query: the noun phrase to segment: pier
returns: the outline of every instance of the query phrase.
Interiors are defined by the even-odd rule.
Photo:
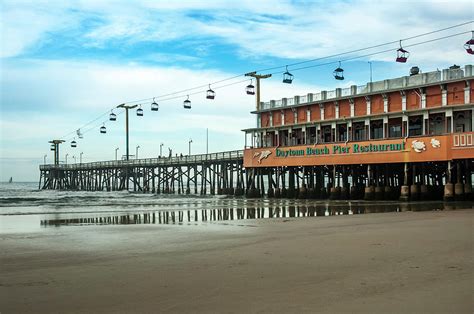
[[[128,190],[136,192],[166,194],[232,195],[237,196],[311,199],[354,200],[402,200],[406,201],[431,200],[468,200],[473,198],[471,179],[474,167],[474,161],[470,159],[448,161],[418,162],[405,163],[401,162],[384,163],[382,159],[371,164],[331,165],[325,164],[325,160],[321,160],[321,165],[301,165],[282,166],[274,165],[265,166],[266,161],[258,160],[257,155],[248,156],[254,151],[250,149],[245,151],[241,150],[170,158],[156,158],[69,164],[47,165],[40,166],[39,189],[102,191]],[[411,152],[408,148],[398,153],[402,156]],[[245,167],[243,155],[247,155],[247,163],[256,162]],[[458,138],[460,134],[447,137]],[[473,137],[474,133],[464,135]],[[326,147],[330,152],[335,149]]]
[[[472,184],[474,168],[474,96],[473,65],[462,67],[455,65],[445,70],[421,73],[417,67],[410,69],[410,75],[346,88],[259,103],[259,88],[257,88],[256,106],[257,126],[245,130],[245,149],[233,151],[179,157],[140,159],[130,160],[128,145],[128,119],[126,119],[126,160],[83,163],[67,165],[59,163],[59,147],[63,140],[54,140],[50,142],[55,153],[55,164],[40,166],[40,189],[55,189],[101,191],[127,190],[136,192],[248,196],[246,197],[305,198],[340,200],[353,199],[418,201],[440,199],[448,201],[473,199]],[[247,74],[258,80],[265,78],[252,72]],[[126,118],[131,107],[119,105],[126,109]]]
[[[60,164],[40,165],[39,189],[102,191],[131,190],[137,192],[192,194],[220,194],[243,195],[245,184],[243,164],[243,150],[175,157],[121,160],[71,164]]]

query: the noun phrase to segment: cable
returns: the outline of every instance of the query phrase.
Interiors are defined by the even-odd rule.
[[[77,130],[80,130],[93,123],[105,116],[109,114],[110,114],[111,110],[114,110],[112,109],[111,109],[92,120],[83,125],[79,128],[73,131],[66,134],[66,135],[60,138],[64,138],[72,134],[76,133]],[[84,132],[81,133],[84,134]]]
[[[368,47],[356,49],[351,51],[345,52],[340,53],[322,57],[303,61],[289,64],[284,66],[280,66],[269,68],[258,70],[255,72],[263,72],[286,67],[289,67],[306,63],[308,63],[325,59],[328,59],[357,52],[368,50],[388,45],[393,44],[399,43],[400,41],[404,41],[421,37],[429,35],[447,30],[466,25],[474,22],[474,21],[466,22],[452,26],[437,30],[417,35],[409,37],[394,41],[389,42]]]
[[[466,22],[436,30],[393,41],[385,43],[363,48],[356,49],[351,51],[344,52],[337,54],[322,57],[303,61],[281,66],[257,70],[255,71],[260,72],[269,71],[275,69],[283,68],[287,66],[292,66],[312,62],[320,60],[333,58],[335,57],[372,49],[392,44],[399,43],[400,40],[404,41],[433,34],[436,33],[455,28],[469,24],[474,22],[474,20]],[[138,100],[134,100],[125,102],[127,104],[136,103],[146,101],[150,101],[154,99],[158,99],[173,95],[180,94],[185,92],[207,87],[210,85],[214,85],[223,82],[237,78],[246,75],[244,74],[240,74],[232,77],[227,78],[214,82],[206,84],[201,85],[196,87],[186,89],[175,92],[142,99]]]
[[[188,92],[195,90],[208,87],[210,85],[214,85],[235,79],[243,76],[246,74],[240,74],[234,76],[206,84],[174,92],[153,97],[130,101],[125,102],[125,104],[133,104],[146,101],[150,101],[156,99],[161,102],[181,98],[187,95],[195,95],[205,93],[205,91],[201,91],[190,93]],[[336,57],[355,53],[380,47],[393,44],[398,43],[400,40],[394,41],[340,53],[313,59],[297,62],[283,66],[274,67],[258,70],[255,72],[261,72],[303,64]],[[409,40],[429,35],[469,24],[474,22],[473,20],[429,32],[401,39],[403,41]],[[469,31],[459,33],[408,45],[404,47],[411,47],[461,35],[472,32],[470,31]],[[395,50],[394,48],[385,50],[363,55],[336,61],[344,62],[357,59],[393,51]],[[335,60],[330,62],[291,69],[291,71],[295,71],[332,64],[336,62]],[[90,121],[79,128],[82,129],[102,118],[110,113],[113,108]],[[242,83],[248,81],[249,79],[244,80],[228,84],[212,88],[217,89]],[[271,73],[272,75],[284,73],[284,70]],[[76,130],[66,134],[62,139],[76,132]],[[93,129],[91,127],[87,132]],[[85,134],[86,132],[81,132]]]
[[[125,102],[125,104],[140,103],[138,102],[149,101],[155,99],[159,99],[165,97],[174,95],[179,94],[185,92],[207,87],[210,85],[214,85],[223,82],[231,80],[239,77],[244,76],[244,74],[240,74],[235,76],[224,79],[214,82],[207,84],[202,85],[195,87],[182,90],[175,92],[170,93],[161,95],[159,96],[151,97],[138,100],[131,101]],[[158,100],[161,101],[163,100]]]
[[[345,62],[354,60],[371,56],[375,55],[390,52],[398,50],[393,48],[392,48],[390,49],[389,49],[363,55],[361,55],[350,58],[319,64],[302,67],[292,69],[292,71],[296,71],[305,69],[333,64],[337,64],[339,62]],[[405,47],[407,48],[417,46],[424,44],[441,40],[454,37],[465,34],[471,32],[469,31],[465,31],[467,32],[462,32],[455,34],[450,35],[429,40],[404,46]],[[285,73],[284,72],[286,71],[280,71],[271,73],[272,75]]]
[[[390,52],[398,50],[396,49],[392,48],[367,54],[355,56],[351,58],[347,58],[342,60],[334,61],[301,67],[292,69],[293,72],[310,68],[319,67],[333,64],[337,64],[339,62],[345,62],[363,58],[375,55]],[[454,37],[468,33],[471,31],[467,31],[458,33],[429,40],[408,45],[405,45],[406,48],[411,47],[418,46],[424,44],[441,40]],[[186,96],[191,96],[206,93],[206,90],[202,90],[196,92],[184,94],[166,98],[160,100],[160,102],[165,102],[171,100],[178,99],[182,98]],[[236,85],[247,81],[250,79],[246,79],[240,81],[227,84],[220,86],[212,87],[216,90],[230,86]],[[84,134],[95,128],[101,124],[98,124],[88,129],[82,133]],[[271,73],[272,75],[281,74],[286,71],[278,71]],[[99,120],[100,117],[88,123],[89,124]],[[122,110],[118,115],[122,114],[126,110]],[[207,87],[207,85],[204,85],[200,88]],[[170,94],[173,95],[178,93],[178,92]],[[225,81],[224,79],[219,82]]]
[[[171,97],[161,100],[161,102],[166,101],[183,98],[185,96],[189,95],[189,96],[206,93],[205,89],[204,91],[200,91],[183,95],[182,95]],[[240,81],[214,87],[215,90],[218,90],[227,87],[239,84],[246,82],[248,82],[248,78]],[[95,125],[82,131],[83,135],[95,129],[101,125],[105,123],[106,122],[102,122],[100,123]],[[126,111],[124,110],[121,111],[117,113],[117,117],[118,116],[124,113]],[[98,118],[87,124],[90,124],[100,119]],[[73,139],[71,136],[70,138],[66,139],[66,141],[69,141]],[[75,133],[73,131],[66,136],[62,138],[66,138],[69,134]]]

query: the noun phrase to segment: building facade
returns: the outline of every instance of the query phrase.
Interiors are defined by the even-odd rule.
[[[435,192],[447,199],[465,199],[472,196],[472,178],[474,151],[474,79],[471,64],[464,67],[454,66],[444,70],[424,73],[412,71],[412,75],[356,86],[261,103],[253,113],[257,115],[257,127],[245,130],[244,166],[248,171],[247,179],[251,194],[261,195],[267,192],[269,196],[385,199],[426,199]]]

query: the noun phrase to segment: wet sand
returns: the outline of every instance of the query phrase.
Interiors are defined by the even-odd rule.
[[[474,309],[473,291],[474,275],[474,210],[451,211],[406,212],[324,217],[289,218],[203,223],[186,225],[148,225],[66,226],[46,229],[33,233],[0,234],[0,313],[137,312],[288,313],[317,312],[405,312],[473,313]]]

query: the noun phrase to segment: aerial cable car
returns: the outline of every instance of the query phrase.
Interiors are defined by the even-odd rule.
[[[143,116],[143,109],[141,109],[141,105],[139,105],[139,107],[136,111],[136,115],[139,116]]]
[[[109,116],[109,120],[112,121],[116,121],[116,115],[113,111],[112,109],[111,112]]]
[[[214,99],[215,97],[215,93],[211,88],[209,83],[209,88],[206,93],[206,98],[209,99]]]
[[[250,80],[250,84],[246,86],[246,93],[249,95],[255,95],[255,88],[253,84],[252,85],[253,81],[254,80]]]
[[[403,49],[401,42],[401,39],[400,41],[400,47],[397,51],[397,55],[396,62],[405,63],[407,60],[410,54],[407,50]]]
[[[75,141],[75,137],[72,142],[71,140],[71,146],[72,148],[76,148],[77,146],[77,142]]]
[[[472,31],[472,38],[469,40],[464,44],[464,48],[465,48],[467,53],[472,54],[474,54],[474,31]]]
[[[159,110],[159,106],[158,103],[155,102],[155,98],[153,98],[153,102],[151,104],[151,111],[157,111]]]
[[[339,60],[339,67],[334,70],[333,73],[335,79],[338,80],[344,80],[344,76],[343,74],[344,70],[341,67],[341,63]]]
[[[81,132],[79,128],[78,130],[77,128],[76,133],[79,139],[82,139],[83,138],[83,134]]]
[[[105,134],[106,133],[106,129],[105,124],[104,122],[103,126],[100,127],[100,133]]]
[[[189,95],[187,95],[187,99],[183,102],[183,105],[184,109],[191,109],[191,101],[189,99]]]
[[[284,83],[291,84],[293,80],[293,76],[294,77],[289,71],[288,73],[288,66],[286,66],[286,72],[283,73],[283,80],[282,82]]]

